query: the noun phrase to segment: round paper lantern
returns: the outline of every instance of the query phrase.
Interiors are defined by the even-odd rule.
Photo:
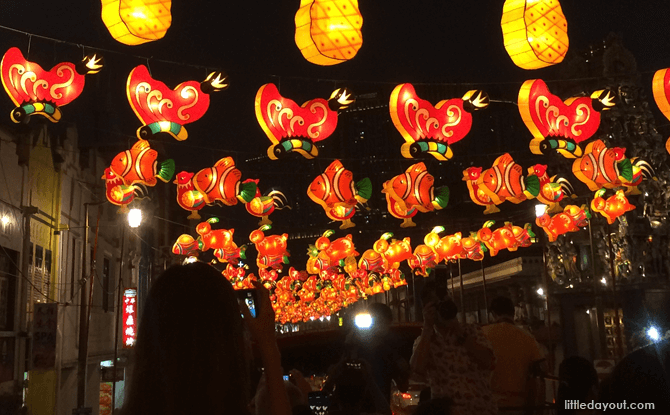
[[[164,37],[171,24],[171,0],[102,0],[102,9],[101,14],[103,22],[114,39],[126,45],[137,45],[157,40]]]
[[[301,0],[300,7],[296,14],[295,19],[296,28],[295,39],[297,45],[304,57],[311,63],[324,66],[334,65],[351,59],[356,55],[362,44],[362,38],[361,29],[363,21],[362,16],[358,8],[358,0]]]
[[[569,41],[567,31],[567,22],[558,0],[508,0],[504,3],[501,24],[505,49],[515,64],[524,69],[537,69],[560,63],[564,58],[569,46]]]

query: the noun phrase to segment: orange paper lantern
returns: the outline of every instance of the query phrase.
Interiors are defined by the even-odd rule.
[[[567,22],[558,0],[508,0],[504,3],[501,24],[505,49],[515,64],[524,69],[537,69],[560,63],[564,58],[569,46],[569,41],[567,31]]]
[[[102,0],[102,6],[101,15],[103,22],[114,39],[126,45],[137,45],[157,40],[164,37],[171,24],[171,0]]]
[[[594,212],[598,212],[606,218],[609,224],[612,224],[620,216],[627,212],[635,209],[634,205],[630,204],[625,195],[623,190],[619,190],[613,195],[605,199],[603,197],[606,190],[601,188],[595,195],[591,203],[591,208]]]
[[[300,7],[295,16],[296,31],[295,36],[295,42],[306,60],[315,64],[325,66],[334,65],[351,59],[356,55],[362,44],[362,38],[361,29],[363,21],[362,16],[358,8],[358,0],[301,0]]]

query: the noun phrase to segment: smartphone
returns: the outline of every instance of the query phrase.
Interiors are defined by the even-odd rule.
[[[285,381],[289,381],[289,375],[283,375],[283,380]]]
[[[257,316],[258,308],[258,302],[256,296],[256,289],[243,289],[241,290],[237,290],[236,292],[238,296],[238,300],[242,302],[247,306],[252,317],[254,318]]]
[[[308,404],[311,410],[314,415],[324,415],[328,413],[328,409],[330,405],[330,400],[329,396],[326,392],[322,391],[313,391],[308,393]]]

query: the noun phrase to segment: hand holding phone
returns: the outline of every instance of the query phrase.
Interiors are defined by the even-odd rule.
[[[258,308],[259,302],[257,301],[256,290],[254,289],[243,289],[241,290],[237,290],[236,292],[238,296],[238,301],[243,303],[248,309],[251,317],[256,318],[258,314]]]

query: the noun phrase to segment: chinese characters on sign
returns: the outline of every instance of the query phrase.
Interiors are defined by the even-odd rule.
[[[130,348],[134,347],[136,336],[136,327],[137,307],[136,298],[137,294],[136,289],[126,289],[124,293],[123,304],[123,348]]]
[[[34,303],[33,341],[32,354],[33,369],[51,369],[55,367],[57,331],[58,313],[57,303]]]

